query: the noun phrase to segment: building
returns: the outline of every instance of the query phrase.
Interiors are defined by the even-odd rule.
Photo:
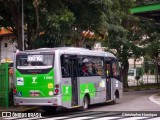
[[[16,51],[16,47],[17,45],[14,41],[13,43],[14,36],[12,32],[8,30],[3,27],[1,28],[0,29],[0,63],[8,62],[12,62],[13,61],[14,53]]]

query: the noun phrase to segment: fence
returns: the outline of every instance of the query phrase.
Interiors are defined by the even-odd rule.
[[[133,69],[134,68],[130,69],[129,68],[128,75],[128,86],[135,86],[144,85],[155,84],[159,85],[160,83],[160,76],[156,65],[154,64],[148,64],[147,66],[143,64],[139,67],[137,68],[141,68],[143,72],[141,73],[143,73],[140,77],[138,81],[136,79],[137,74],[137,70]]]
[[[146,74],[142,76],[141,76],[139,80],[138,79],[138,84],[137,81],[134,76],[128,76],[128,85],[131,86],[135,86],[145,84],[149,85],[150,84],[157,84],[157,75],[152,74],[148,75]]]
[[[8,65],[10,64],[7,63],[3,63],[5,64],[1,64],[0,67],[0,107],[3,107],[8,108],[9,106],[9,80],[8,76],[9,78],[8,73]]]

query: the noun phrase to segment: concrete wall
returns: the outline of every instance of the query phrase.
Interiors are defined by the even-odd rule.
[[[12,36],[5,36],[7,37],[3,37],[0,42],[0,60],[1,64],[3,62],[9,61],[13,61],[13,57],[15,56],[13,56],[15,51],[16,51],[16,46],[15,48],[16,44],[14,41],[14,43],[10,40],[12,40]]]
[[[135,63],[135,66],[138,67],[142,67],[144,60],[144,58],[142,56],[141,59],[137,59]],[[132,58],[128,60],[129,62],[129,68],[133,68],[134,66],[134,59]]]

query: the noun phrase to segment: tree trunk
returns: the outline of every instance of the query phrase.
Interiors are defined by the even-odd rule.
[[[28,47],[27,49],[30,49],[28,50],[32,49],[32,37],[31,39],[32,35],[32,29],[29,19],[28,15],[26,18],[27,22],[27,40],[26,40]]]
[[[34,0],[34,4],[33,2],[35,9],[36,25],[35,34],[35,36],[33,41],[35,41],[37,38],[39,34],[39,18],[38,5],[38,1],[36,0]],[[33,49],[34,48],[36,47],[32,45]]]
[[[122,76],[123,80],[123,86],[124,88],[128,88],[128,77],[127,79],[128,75],[129,64],[128,60],[126,60],[122,63],[123,67],[122,74],[123,78]]]
[[[23,40],[22,42],[23,35],[22,37],[23,33],[22,35],[22,28],[23,30],[22,26],[23,28],[22,23],[22,8],[21,4],[22,6],[22,2],[23,1],[19,0],[18,5],[18,37],[17,41],[18,45],[18,49],[22,51],[23,49]]]

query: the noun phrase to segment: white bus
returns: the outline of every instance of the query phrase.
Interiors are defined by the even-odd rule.
[[[43,109],[47,111],[50,110],[55,111],[58,107],[73,108],[78,107],[84,110],[88,109],[88,106],[94,104],[98,103],[111,102],[115,103],[117,98],[120,98],[122,94],[122,83],[119,66],[117,59],[114,55],[108,52],[96,51],[89,50],[84,48],[64,47],[58,48],[44,48],[33,50],[20,51],[16,53],[15,62],[16,63],[14,68],[15,74],[15,81],[14,81],[16,88],[14,91],[14,101],[15,105],[35,105],[42,106]]]

